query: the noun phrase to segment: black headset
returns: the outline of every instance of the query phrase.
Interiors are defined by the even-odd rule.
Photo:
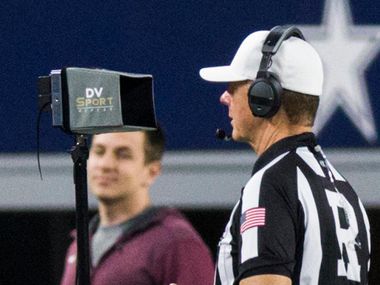
[[[252,83],[248,91],[248,100],[251,111],[254,116],[268,118],[274,116],[277,112],[281,103],[281,96],[283,90],[278,77],[273,73],[268,71],[272,63],[271,59],[277,52],[283,41],[292,36],[305,40],[300,30],[294,26],[276,26],[270,30],[270,31],[264,42],[262,49],[262,57],[256,78]]]

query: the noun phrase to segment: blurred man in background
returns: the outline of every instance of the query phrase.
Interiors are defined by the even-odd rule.
[[[90,222],[91,281],[91,285],[115,285],[126,284],[141,285],[158,284],[167,285],[171,282],[177,282],[184,285],[191,285],[195,284],[210,285],[213,279],[214,267],[209,250],[196,232],[180,213],[174,209],[153,207],[151,201],[149,192],[151,186],[161,171],[161,161],[164,150],[164,136],[162,131],[159,127],[157,131],[143,131],[100,134],[93,137],[88,163],[88,177],[89,187],[98,200],[98,215]],[[75,285],[77,248],[75,239],[68,250],[61,285]]]

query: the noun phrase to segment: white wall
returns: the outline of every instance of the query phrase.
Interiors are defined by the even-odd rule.
[[[217,152],[211,151],[167,152],[164,158],[164,169],[163,174],[153,186],[152,195],[154,203],[160,205],[171,205],[186,208],[231,208],[238,198],[242,187],[249,178],[253,163],[257,157],[250,151],[229,151]],[[72,163],[70,154],[45,154],[41,156],[41,162],[44,180],[40,181],[37,165],[36,154],[0,154],[0,161],[0,210],[34,210],[75,209],[75,190],[73,182]],[[329,159],[334,165],[352,184],[364,203],[368,207],[380,206],[380,150],[360,150],[356,149],[336,150],[325,150]],[[90,194],[89,203],[91,208],[97,207],[95,199]]]

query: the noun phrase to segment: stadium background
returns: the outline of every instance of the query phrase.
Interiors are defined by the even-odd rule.
[[[339,72],[327,71],[333,81],[341,82],[347,72],[359,82],[357,97],[345,100],[349,92],[341,86],[329,95],[338,102],[319,132],[320,140],[330,159],[355,186],[368,211],[372,228],[373,247],[371,285],[380,280],[380,222],[380,194],[378,189],[380,168],[380,141],[378,137],[380,118],[380,98],[378,89],[380,68],[380,2],[374,1],[324,0],[298,1],[294,0],[260,1],[239,0],[141,1],[33,1],[7,0],[0,3],[0,21],[2,25],[0,51],[1,76],[0,139],[0,253],[0,284],[57,284],[60,277],[65,249],[68,244],[68,234],[74,225],[74,187],[72,181],[72,163],[68,152],[74,140],[57,129],[51,128],[51,114],[43,114],[41,125],[41,159],[44,181],[39,180],[36,157],[36,131],[37,103],[36,80],[38,76],[49,74],[50,70],[70,66],[103,68],[127,72],[148,73],[154,75],[156,111],[157,117],[164,126],[168,136],[168,151],[164,161],[164,172],[153,189],[153,201],[159,205],[172,205],[180,208],[193,223],[213,251],[241,187],[248,178],[255,157],[247,147],[241,144],[220,142],[213,137],[216,127],[229,128],[226,111],[219,103],[219,96],[225,87],[204,82],[198,76],[198,68],[229,63],[243,37],[255,30],[268,29],[278,24],[295,24],[309,29],[306,38],[323,42],[331,36],[328,24],[325,20],[331,11],[337,21],[343,19],[348,32],[339,47],[339,30],[333,33],[338,42],[331,46],[330,56],[346,62],[347,41],[368,41],[362,47],[364,60],[359,60],[349,69]],[[363,120],[374,128],[372,136],[368,136],[358,125]],[[354,115],[350,112],[366,100],[363,94],[368,95],[367,106]],[[96,207],[95,200],[90,196],[91,215]],[[372,33],[364,32],[357,38],[361,28]],[[352,81],[347,81],[347,86],[352,87]]]

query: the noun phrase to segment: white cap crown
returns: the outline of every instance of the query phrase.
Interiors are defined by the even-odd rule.
[[[277,53],[272,56],[272,62],[269,71],[277,75],[283,88],[289,90],[310,95],[319,96],[322,94],[323,80],[323,69],[321,60],[318,54],[310,44],[299,38],[295,37],[291,37],[282,43]],[[246,80],[255,80],[260,64],[262,56],[262,48],[265,40],[270,31],[259,31],[251,34],[244,39],[234,57],[230,65],[224,66],[201,68],[200,72],[200,76],[207,81],[218,82],[232,82]]]

